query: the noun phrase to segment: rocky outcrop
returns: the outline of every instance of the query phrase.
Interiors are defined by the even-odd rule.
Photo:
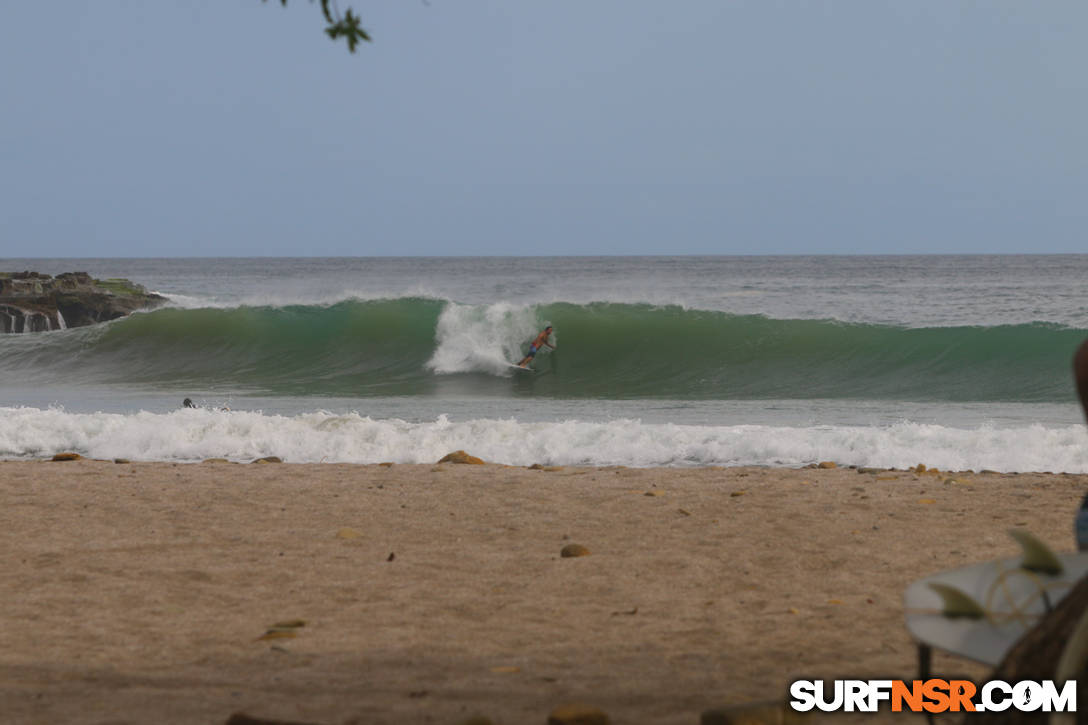
[[[485,463],[482,459],[468,454],[463,450],[458,450],[448,454],[438,461],[439,464],[444,463],[467,464],[473,464],[480,465]]]
[[[166,299],[124,279],[96,280],[85,272],[71,272],[53,276],[27,271],[16,273],[0,273],[0,332],[11,333],[50,331],[88,325],[119,318],[141,309],[149,309],[165,303]]]

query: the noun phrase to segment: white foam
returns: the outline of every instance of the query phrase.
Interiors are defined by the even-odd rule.
[[[70,413],[58,408],[0,408],[0,459],[39,458],[70,450],[93,458],[171,461],[195,461],[216,456],[243,461],[274,454],[289,462],[430,463],[459,448],[488,461],[509,464],[668,466],[717,465],[764,465],[797,466],[832,459],[843,465],[907,468],[920,463],[946,470],[1046,471],[1088,473],[1088,439],[1083,425],[960,429],[928,424],[902,423],[882,427],[846,426],[783,427],[750,425],[704,426],[644,423],[634,420],[521,423],[512,419],[482,419],[454,422],[443,416],[428,422],[407,422],[399,419],[377,420],[355,414],[317,412],[288,416],[188,408],[168,413]]]
[[[544,324],[537,319],[535,310],[531,306],[508,303],[498,303],[487,305],[464,305],[448,302],[439,318],[436,329],[436,349],[426,366],[438,373],[482,372],[500,375],[511,375],[511,364],[521,360],[525,351],[524,344],[538,333]]]

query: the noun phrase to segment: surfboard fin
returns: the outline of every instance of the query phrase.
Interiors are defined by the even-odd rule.
[[[1020,566],[1029,571],[1053,576],[1062,573],[1063,567],[1060,561],[1051,549],[1044,543],[1028,531],[1020,529],[1012,529],[1008,532],[1018,543],[1022,548],[1024,556]]]
[[[943,606],[942,611],[943,616],[951,618],[983,619],[986,614],[985,609],[970,596],[954,586],[935,582],[931,582],[927,585],[941,597]]]

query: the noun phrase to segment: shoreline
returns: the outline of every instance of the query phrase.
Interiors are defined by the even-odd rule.
[[[491,464],[241,464],[77,462],[0,461],[0,517],[8,625],[0,630],[0,699],[12,722],[224,722],[232,712],[311,723],[458,722],[478,712],[502,723],[542,722],[557,705],[578,700],[602,707],[616,723],[694,723],[706,708],[782,697],[796,677],[914,676],[914,648],[903,622],[902,593],[913,580],[940,570],[1019,553],[1006,529],[1027,528],[1057,551],[1073,551],[1073,517],[1088,485],[1088,474],[860,472],[854,469],[549,467],[536,470]],[[986,668],[938,654],[933,672],[981,677]],[[261,640],[272,625],[296,618],[306,626]],[[584,545],[591,555],[564,559],[559,551],[568,544]]]

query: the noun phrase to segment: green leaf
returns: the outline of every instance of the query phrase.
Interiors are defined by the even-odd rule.
[[[985,617],[985,609],[972,598],[961,590],[951,585],[935,582],[930,582],[928,586],[940,596],[942,601],[942,614],[948,618],[981,619]]]
[[[1022,568],[1033,572],[1055,576],[1061,573],[1063,569],[1061,562],[1050,548],[1027,530],[1013,529],[1008,532],[1020,545],[1023,551]]]
[[[365,29],[360,26],[361,20],[349,7],[342,18],[338,17],[339,14],[334,5],[331,5],[331,0],[321,0],[320,3],[322,12],[328,24],[324,31],[331,39],[335,40],[341,37],[345,38],[350,52],[354,53],[359,41],[371,42],[371,38]],[[281,6],[287,7],[287,0],[280,0]],[[310,0],[311,4],[316,0]]]

